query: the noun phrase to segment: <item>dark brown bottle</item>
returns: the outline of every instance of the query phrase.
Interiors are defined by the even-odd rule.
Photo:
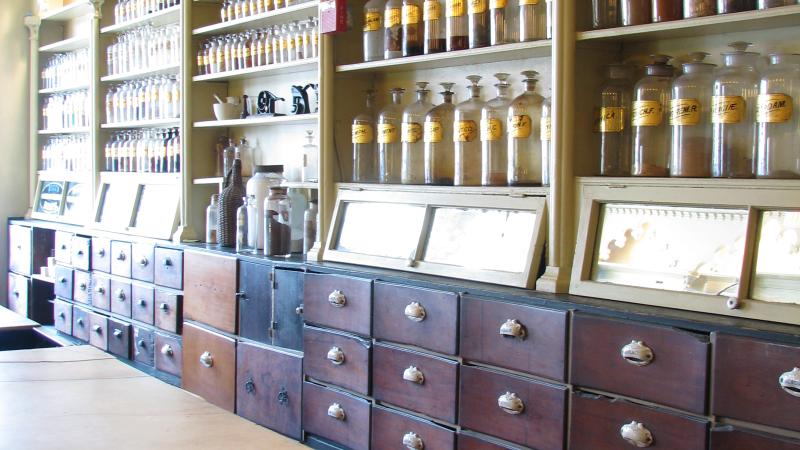
[[[621,18],[621,26],[630,26],[651,23],[652,18],[651,9],[651,0],[622,0],[620,4]]]
[[[490,26],[489,19],[489,15],[488,0],[468,0],[468,17],[469,39],[469,48],[475,48],[484,47],[489,45],[489,30]]]
[[[652,0],[651,10],[652,12],[652,23],[678,20],[683,18],[682,9],[682,0]]]
[[[756,0],[717,0],[717,14],[725,14],[752,10],[756,9]]]
[[[402,8],[402,25],[401,29],[402,41],[402,56],[410,56],[421,55],[423,51],[424,34],[423,15],[419,0],[404,0]]]

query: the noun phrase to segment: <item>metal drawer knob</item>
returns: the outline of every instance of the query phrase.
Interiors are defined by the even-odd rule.
[[[76,321],[77,324],[82,327],[84,324],[84,320],[82,318],[78,318]]]
[[[162,265],[165,267],[171,267],[173,264],[171,259],[169,258],[164,258],[162,262]]]
[[[304,311],[304,309],[303,305],[299,306],[300,307],[295,308],[295,314],[300,315],[302,315]]]
[[[652,350],[641,341],[634,340],[621,349],[621,355],[628,363],[638,366],[645,366],[651,363],[654,358],[654,354]]]
[[[498,406],[505,412],[512,415],[517,415],[522,413],[525,409],[524,402],[515,393],[507,392],[498,398]]]
[[[120,251],[116,259],[119,261],[125,261],[126,259],[126,253],[125,255],[124,251]]]
[[[113,334],[113,336],[118,338],[122,336],[123,333],[122,330],[116,329],[114,329]]]
[[[338,347],[335,346],[330,348],[330,349],[327,353],[327,359],[335,365],[342,365],[345,361],[345,356],[342,350]]]
[[[96,333],[100,334],[102,329],[100,325],[95,325],[92,327],[92,331],[94,331]]]
[[[65,277],[61,277],[60,276],[59,281],[61,284],[66,284],[67,280]]]
[[[159,309],[161,309],[163,311],[167,311],[169,309],[169,305],[166,303],[162,303],[159,305]]]
[[[148,259],[146,257],[142,257],[139,261],[138,264],[142,267],[146,267],[149,263]]]
[[[405,307],[404,313],[407,318],[411,320],[416,322],[420,322],[424,320],[426,316],[426,311],[424,307],[420,303],[416,302],[412,302]]]
[[[84,251],[82,250],[78,250],[77,253],[78,256],[81,257],[84,255]]]
[[[116,294],[117,299],[120,301],[125,301],[126,295],[123,289],[117,289]]]
[[[344,421],[346,418],[346,414],[343,408],[338,403],[334,403],[329,406],[327,412],[328,416],[332,417],[337,420]]]
[[[640,422],[633,421],[622,426],[620,430],[621,437],[629,444],[635,447],[644,448],[651,446],[653,444],[654,440],[652,433]]]
[[[65,314],[62,310],[60,313],[59,311],[58,317],[62,319],[66,318],[65,317]]]
[[[162,355],[169,356],[171,357],[174,353],[172,348],[169,344],[165,344],[161,349],[160,351]]]
[[[413,450],[424,450],[424,442],[416,433],[412,432],[408,432],[403,436],[403,440],[402,442],[404,446],[408,449]]]
[[[98,285],[95,290],[97,294],[103,295],[105,292],[105,290],[103,286],[102,285]]]
[[[20,292],[16,290],[14,290],[13,293],[14,296],[18,298],[20,297]]]
[[[416,366],[411,366],[404,370],[403,375],[403,379],[417,384],[424,384],[424,375]]]
[[[138,305],[143,307],[146,306],[146,300],[142,299],[139,299],[138,301]]]
[[[102,248],[98,250],[98,256],[103,257],[104,257],[106,253],[105,249]]]
[[[800,368],[796,367],[792,370],[784,373],[779,377],[779,384],[784,391],[791,395],[796,397],[800,397]]]
[[[511,337],[521,339],[525,339],[527,335],[527,332],[524,326],[516,319],[507,319],[501,326],[499,332],[500,335],[506,337]]]
[[[79,289],[83,291],[86,291],[88,286],[87,285],[85,282],[81,282],[79,285]]]
[[[213,366],[213,358],[210,352],[206,351],[200,356],[199,360],[201,364],[205,367],[210,368]]]
[[[61,246],[61,250],[66,250],[67,248],[66,244],[62,244]]]
[[[347,301],[346,297],[341,291],[337,289],[330,293],[328,297],[328,301],[331,305],[335,307],[340,308],[345,306]]]

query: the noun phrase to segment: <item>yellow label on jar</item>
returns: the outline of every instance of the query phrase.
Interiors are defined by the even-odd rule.
[[[599,112],[600,116],[598,122],[598,131],[602,133],[612,133],[621,132],[624,128],[624,108],[620,107],[601,107]]]
[[[373,129],[371,125],[365,124],[353,124],[351,129],[352,137],[352,144],[368,144],[373,142]]]
[[[402,8],[402,25],[412,25],[420,23],[420,10],[419,6],[415,5],[404,5]]]
[[[437,0],[426,0],[424,3],[424,15],[423,20],[426,21],[439,20],[441,17],[441,3]]]
[[[395,26],[399,26],[401,23],[401,8],[390,8],[385,11],[384,20],[384,28],[390,28]]]
[[[632,107],[632,126],[656,126],[660,125],[663,119],[663,109],[661,103],[657,101],[642,100],[644,101],[634,101]]]
[[[540,125],[540,140],[545,141],[551,141],[552,132],[551,134],[552,127],[552,122],[550,117],[541,118]]]
[[[465,15],[464,0],[447,0],[447,17],[460,17]]]
[[[398,131],[395,125],[391,124],[378,124],[378,144],[389,144],[398,142]]]
[[[469,14],[479,14],[485,12],[487,8],[487,0],[469,0]]]
[[[363,31],[367,32],[370,31],[376,31],[380,29],[383,18],[381,12],[372,10],[366,12],[365,16],[365,20],[364,24]]]
[[[519,0],[519,4],[520,6],[527,5],[538,5],[540,2],[540,0]]]
[[[532,121],[529,115],[513,115],[511,122],[511,128],[510,133],[513,138],[520,138],[524,139],[530,137],[532,130]]]
[[[670,104],[671,108],[670,121],[670,125],[685,126],[694,126],[699,124],[701,115],[701,105],[699,101],[695,99],[673,99]]]
[[[730,124],[741,123],[744,119],[745,110],[746,106],[744,98],[740,96],[712,96],[712,122],[717,123]]]
[[[478,136],[478,127],[475,121],[471,120],[464,120],[456,122],[455,126],[454,135],[454,140],[457,142],[471,142],[475,140]]]
[[[495,141],[501,139],[503,134],[503,126],[501,120],[494,118],[489,119],[481,119],[481,141]]]
[[[775,94],[762,94],[758,95],[757,112],[757,121],[763,123],[782,123],[790,120],[793,113],[793,106],[791,96],[780,93]]]
[[[490,3],[490,8],[493,9],[501,9],[505,8],[507,4],[507,0],[491,0]]]
[[[422,126],[418,123],[402,123],[401,127],[402,137],[402,142],[412,143],[416,143],[422,139]]]
[[[424,123],[424,142],[434,143],[438,143],[442,141],[443,137],[443,128],[441,122],[435,121],[428,121]]]

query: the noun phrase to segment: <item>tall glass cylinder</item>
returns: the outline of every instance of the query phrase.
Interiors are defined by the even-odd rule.
[[[620,22],[622,26],[630,26],[651,23],[652,19],[652,15],[651,0],[620,0]]]
[[[265,233],[264,254],[268,256],[289,256],[291,252],[291,204],[288,198],[286,188],[276,187],[271,187],[269,195],[265,200],[264,208],[265,216],[264,222],[265,226]]]
[[[547,38],[547,6],[545,0],[519,0],[519,41],[524,42],[545,39]]]
[[[683,64],[683,74],[672,82],[672,97],[670,107],[671,144],[670,177],[709,177],[711,173],[711,116],[710,112],[714,65],[701,62],[709,54],[702,52],[690,53],[691,62]]]
[[[465,5],[466,0],[446,0],[447,10],[446,35],[446,51],[463,50],[469,47],[469,35],[467,15],[467,9]]]
[[[717,0],[717,14],[725,14],[737,12],[747,11],[756,9],[756,0]]]
[[[453,96],[452,88],[455,83],[440,83],[444,90],[441,94],[444,102],[433,108],[425,117],[423,136],[424,144],[424,184],[445,185],[452,185],[454,173],[454,156],[453,129],[455,106],[452,102]]]
[[[423,54],[424,40],[423,11],[420,4],[420,0],[403,0],[401,25],[402,56],[413,56]]]
[[[614,28],[619,26],[620,10],[620,0],[592,0],[592,28],[595,29]]]
[[[510,101],[509,92],[510,85],[508,81],[509,73],[498,73],[494,76],[499,80],[495,86],[497,90],[497,97],[486,102],[481,112],[480,132],[481,144],[481,184],[485,186],[502,186],[507,185],[507,151],[505,123],[507,119]]]
[[[237,253],[251,253],[255,251],[255,249],[250,238],[250,214],[255,211],[255,199],[254,195],[249,197],[243,197],[243,204],[237,209],[236,216],[236,243],[235,248]]]
[[[378,173],[378,183],[399,183],[401,172],[401,148],[400,134],[402,119],[402,99],[404,88],[392,88],[391,93],[391,102],[378,114],[377,125]]]
[[[445,24],[441,0],[425,0],[423,6],[424,38],[424,46],[423,50],[424,54],[436,53],[444,51],[446,47],[445,32]]]
[[[543,97],[535,92],[538,72],[531,70],[522,72],[525,85],[525,91],[511,102],[507,118],[508,159],[507,168],[508,184],[513,185],[538,185],[542,183],[542,171],[541,122]]]
[[[600,135],[600,176],[630,176],[631,164],[631,129],[629,121],[632,96],[632,67],[621,64],[606,65],[606,78],[601,88],[598,124],[598,131]]]
[[[433,106],[429,99],[430,90],[426,89],[428,82],[417,82],[417,101],[408,106],[403,113],[401,129],[401,184],[424,184],[424,153],[423,126],[426,114]]]
[[[489,16],[490,20],[489,41],[490,45],[499,45],[507,42],[507,18],[506,14],[507,6],[507,0],[490,0],[489,5]]]
[[[646,66],[646,76],[637,82],[634,88],[632,108],[632,136],[633,157],[631,174],[635,176],[658,177],[669,176],[669,158],[671,138],[670,128],[666,117],[671,97],[671,82],[673,75],[673,67],[667,64],[671,57],[664,55],[653,55],[654,63]]]
[[[477,84],[482,77],[475,75],[466,77],[472,84],[468,87],[471,97],[467,100],[457,105],[455,110],[453,135],[454,147],[454,185],[476,186],[481,184],[481,143],[479,137],[479,125],[483,103],[480,99],[481,87]]]
[[[402,56],[402,0],[387,0],[384,10],[384,59],[390,59]]]
[[[385,4],[385,0],[368,0],[364,6],[363,46],[364,61],[371,61],[382,60],[384,57],[384,48],[383,44],[384,40],[383,19],[383,15]]]
[[[770,65],[765,69],[760,80],[757,107],[757,178],[800,178],[800,115],[800,55],[788,54],[770,54]]]
[[[678,20],[682,18],[682,7],[683,5],[682,0],[652,0],[651,12],[652,14],[652,22],[663,22],[667,21]]]
[[[377,181],[378,156],[375,140],[375,120],[373,106],[375,91],[371,89],[366,91],[366,105],[364,111],[356,116],[353,120],[351,128],[353,156],[353,163],[352,182],[373,182]]]
[[[469,40],[469,48],[475,48],[484,47],[489,44],[489,15],[488,0],[468,0],[468,18]]]

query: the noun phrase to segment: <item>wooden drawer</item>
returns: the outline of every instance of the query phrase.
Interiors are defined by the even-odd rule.
[[[137,284],[133,283],[131,286],[131,317],[135,320],[149,324],[154,324],[154,306],[155,300],[153,287],[146,285]]]
[[[73,300],[80,303],[89,304],[91,303],[91,294],[92,290],[91,273],[79,270],[75,270],[73,273]]]
[[[119,241],[111,241],[111,273],[122,277],[129,278],[131,277],[131,254],[132,252],[131,243]]]
[[[111,296],[112,298],[111,282],[110,278],[106,276],[93,273],[92,276],[92,288],[91,303],[95,308],[102,309],[107,311],[111,311]]]
[[[800,383],[795,384],[792,393],[783,389],[779,380],[782,376],[787,381],[794,368],[800,367],[800,347],[792,346],[753,339],[722,334],[716,334],[714,338],[714,384],[712,406],[712,414],[729,417],[776,427],[800,430]],[[800,376],[800,371],[795,371],[794,376]]]
[[[183,269],[183,252],[180,250],[169,249],[157,247],[155,250],[155,261],[156,261],[154,278],[157,285],[163,286],[179,290],[183,289],[183,280],[184,276]]]
[[[325,274],[306,274],[304,290],[304,318],[308,322],[368,336],[371,331],[372,303],[372,280]]]
[[[141,363],[151,366],[154,366],[154,354],[155,350],[154,333],[152,329],[146,328],[139,326],[133,326],[133,346],[134,360]]]
[[[131,305],[132,292],[131,285],[129,282],[112,279],[111,282],[111,310],[113,313],[127,317],[131,317],[132,310]]]
[[[89,312],[89,343],[94,346],[105,351],[108,349],[108,317],[94,312]]]
[[[183,347],[184,347],[182,375],[183,388],[204,398],[208,401],[233,413],[235,406],[236,378],[236,342],[232,339],[189,323],[184,323]]]
[[[101,271],[107,273],[111,273],[111,240],[104,238],[92,237],[91,254],[91,264],[92,270]]]
[[[56,300],[53,302],[54,308],[54,325],[57,331],[67,334],[72,334],[72,304],[60,300]]]
[[[56,231],[55,234],[55,240],[54,255],[56,262],[66,265],[71,265],[72,247],[72,240],[73,234],[68,232]]]
[[[9,270],[18,274],[30,276],[32,268],[32,228],[15,225],[9,225]]]
[[[184,304],[184,318],[204,323],[233,334],[237,334],[237,260],[233,257],[221,256],[204,253],[187,251],[184,255],[187,269],[185,276],[186,280]]]
[[[302,438],[301,424],[302,388],[302,357],[285,353],[254,344],[240,342],[237,346],[237,355],[236,410],[237,414],[261,425],[298,440]]]
[[[461,304],[461,355],[467,360],[486,363],[561,381],[565,380],[566,343],[568,312],[487,300],[468,296],[463,296]]]
[[[456,423],[458,374],[458,362],[378,343],[374,346],[373,357],[372,382],[373,395],[376,399],[452,423]]]
[[[596,388],[662,404],[701,414],[706,411],[707,380],[709,345],[707,337],[665,327],[653,326],[576,314],[573,321],[572,364],[572,384]]]
[[[379,282],[374,284],[374,334],[376,338],[412,345],[447,354],[455,355],[458,350],[458,294],[449,292],[402,286]]]
[[[455,432],[450,429],[437,425],[432,422],[418,418],[404,413],[375,405],[372,410],[372,450],[416,449],[454,450],[455,444]]]
[[[463,430],[458,433],[457,446],[458,450],[505,450],[509,449],[514,450],[523,450],[523,448],[510,444],[506,442],[502,442],[491,437]]]
[[[55,269],[54,286],[54,294],[62,298],[71,300],[73,297],[73,270],[68,267],[57,265]]]
[[[572,399],[570,435],[570,450],[617,450],[624,448],[646,447],[656,450],[704,450],[706,446],[708,424],[704,421],[674,414],[668,412],[637,405],[621,400],[615,400],[600,396],[589,396],[585,394],[574,394]],[[623,426],[632,430],[626,435],[632,439],[638,439],[639,445],[627,442],[623,436]],[[653,442],[646,446],[648,432]],[[645,429],[640,429],[639,424]]]
[[[91,238],[86,237],[72,236],[71,256],[72,266],[76,269],[87,271],[91,270]]]
[[[126,359],[130,359],[131,326],[130,324],[110,318],[108,320],[108,351],[118,356]]]
[[[154,245],[150,244],[133,244],[131,251],[131,278],[142,281],[152,283],[154,280],[154,268],[155,264],[154,255]]]
[[[303,368],[306,375],[317,380],[336,385],[365,395],[369,395],[371,345],[369,341],[339,332],[327,331],[311,327],[304,327],[304,351]]]
[[[270,282],[272,267],[265,265],[239,261],[239,335],[245,338],[264,343],[272,343],[270,332],[272,321],[272,288]]]
[[[20,315],[27,317],[29,308],[28,302],[29,296],[29,279],[23,276],[12,273],[8,273],[8,308]]]
[[[530,379],[471,366],[462,366],[460,385],[460,425],[465,428],[474,430],[522,445],[540,450],[563,449],[564,437],[567,394],[567,387],[547,384]],[[501,400],[506,404],[505,409],[501,405]],[[522,412],[517,412],[513,408],[517,408]]]
[[[158,289],[156,289],[155,294],[155,311],[154,311],[156,327],[177,334],[181,333],[182,313],[182,298],[180,295]]]
[[[90,326],[89,311],[74,305],[72,309],[72,336],[80,340],[87,342],[89,341]]]
[[[353,450],[365,450],[370,448],[370,426],[371,408],[369,401],[341,392],[304,381],[302,405],[303,427],[306,432],[328,439]]]
[[[181,377],[183,356],[182,345],[180,338],[157,332],[155,334],[155,366],[157,370]]]
[[[787,438],[736,429],[730,426],[726,426],[711,430],[710,450],[800,450],[800,440],[795,440]]]

